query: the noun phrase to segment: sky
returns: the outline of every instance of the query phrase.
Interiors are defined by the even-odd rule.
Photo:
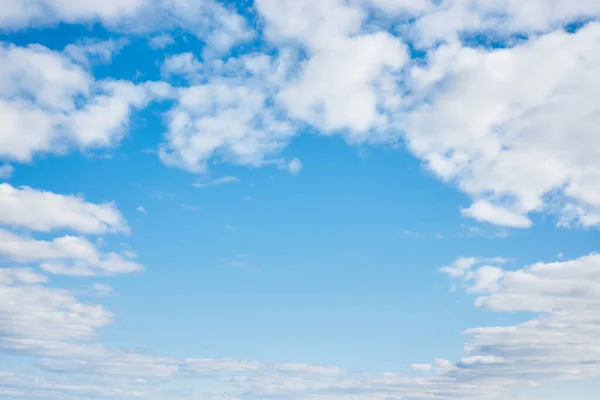
[[[593,400],[600,389],[600,233],[600,2],[583,0],[102,0],[0,0],[0,399],[181,400]]]

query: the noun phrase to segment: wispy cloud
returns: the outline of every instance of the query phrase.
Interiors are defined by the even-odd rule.
[[[210,180],[198,181],[191,185],[198,188],[203,188],[211,186],[227,184],[240,182],[240,179],[234,176],[225,176]]]

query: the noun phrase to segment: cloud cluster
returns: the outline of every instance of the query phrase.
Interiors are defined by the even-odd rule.
[[[436,174],[445,180],[454,182],[476,201],[462,212],[478,220],[511,227],[529,227],[533,222],[526,216],[535,210],[560,214],[560,224],[578,224],[589,226],[598,224],[599,200],[596,195],[600,166],[598,162],[596,126],[599,122],[598,103],[594,96],[600,85],[596,71],[600,68],[600,24],[591,23],[573,34],[561,31],[548,34],[511,48],[495,50],[469,48],[453,44],[441,46],[431,53],[426,66],[413,69],[412,91],[425,103],[406,115],[405,131],[408,146]]]
[[[62,153],[71,148],[84,149],[96,149],[114,145],[125,135],[131,109],[144,106],[151,97],[147,91],[129,82],[110,80],[97,81],[87,70],[66,55],[38,45],[20,47],[10,44],[0,43],[0,117],[3,123],[0,129],[0,158],[24,162],[31,161],[35,155],[46,153]]]
[[[454,274],[454,278],[461,279],[469,292],[477,295],[476,306],[498,312],[511,312],[518,311],[539,314],[533,318],[516,326],[472,328],[466,331],[467,341],[465,348],[472,356],[462,360],[458,365],[463,368],[473,369],[476,374],[527,380],[536,383],[559,380],[582,379],[600,374],[600,344],[596,333],[600,328],[600,321],[593,311],[599,306],[598,287],[600,283],[600,257],[597,253],[571,260],[547,263],[538,263],[514,270],[505,269],[499,265],[478,260],[462,271],[460,275]],[[453,269],[443,269],[452,275]]]
[[[473,204],[462,210],[463,215],[486,223],[515,228],[532,227],[531,213],[557,214],[559,226],[593,226],[600,223],[600,207],[594,186],[599,175],[595,142],[599,105],[593,94],[598,91],[598,23],[592,22],[572,33],[560,29],[564,24],[599,17],[598,7],[584,1],[571,2],[559,1],[551,7],[544,2],[532,2],[526,6],[514,1],[492,1],[397,2],[387,1],[353,2],[338,1],[304,2],[258,0],[254,6],[264,20],[263,30],[267,40],[278,49],[278,56],[254,53],[228,57],[223,61],[201,61],[189,52],[166,59],[163,69],[170,74],[181,74],[192,82],[203,82],[180,90],[178,106],[170,110],[167,141],[161,154],[165,163],[198,172],[206,170],[208,160],[215,156],[239,164],[262,165],[266,157],[274,155],[308,124],[322,134],[341,134],[351,143],[394,143],[403,138],[410,151],[441,179],[454,184],[473,198]],[[369,7],[395,11],[397,19],[404,15],[416,21],[402,25],[404,37],[395,36],[370,16]],[[504,40],[501,46],[473,42],[469,36],[486,35]],[[407,43],[423,50],[423,58],[411,60]],[[527,36],[521,42],[510,39],[517,34]]]
[[[432,173],[466,193],[473,201],[461,214],[486,223],[515,228],[531,227],[533,213],[557,214],[559,226],[600,226],[600,138],[596,131],[600,125],[600,3],[583,0],[442,0],[305,0],[256,0],[253,10],[259,23],[254,31],[243,16],[217,2],[186,0],[118,1],[11,0],[0,2],[0,30],[65,23],[99,23],[112,32],[127,34],[151,34],[149,45],[157,50],[174,43],[167,31],[175,28],[204,41],[202,51],[169,55],[162,63],[163,82],[136,83],[94,77],[91,64],[109,61],[126,41],[82,41],[61,49],[0,43],[0,161],[30,162],[40,155],[113,147],[125,136],[131,114],[158,98],[172,101],[165,115],[166,133],[158,154],[164,164],[199,173],[206,172],[214,159],[249,166],[275,164],[297,175],[304,166],[299,158],[283,159],[279,153],[302,132],[341,136],[350,143],[403,143]],[[53,399],[86,398],[302,399],[343,400],[434,399],[519,399],[520,389],[552,381],[600,376],[599,330],[600,256],[594,254],[572,260],[508,269],[504,258],[461,257],[441,270],[477,297],[474,305],[493,312],[524,312],[526,321],[512,326],[476,327],[466,331],[465,357],[456,361],[437,359],[430,364],[411,364],[419,376],[397,372],[374,376],[348,371],[342,367],[244,360],[202,358],[182,360],[101,345],[97,338],[114,317],[103,305],[82,303],[72,292],[49,285],[49,274],[76,276],[113,275],[142,270],[133,253],[102,250],[89,236],[129,233],[128,224],[114,203],[91,203],[82,197],[1,183],[0,194],[0,350],[33,356],[37,376],[0,372],[0,397]],[[160,387],[159,383],[199,376],[222,382],[205,393]],[[262,44],[229,53],[237,44],[260,36]],[[200,180],[199,186],[237,181],[227,176],[213,180]],[[0,179],[8,179],[14,171],[12,165],[1,164]],[[94,284],[97,293],[111,293],[110,285]],[[77,385],[63,376],[78,376]]]
[[[599,6],[585,0],[545,2],[447,0],[443,1],[335,0],[305,2],[257,0],[253,6],[261,24],[251,31],[245,17],[219,3],[182,0],[75,5],[55,0],[36,0],[25,5],[10,1],[0,9],[5,27],[16,28],[59,22],[77,23],[97,21],[118,32],[147,32],[178,27],[195,34],[206,43],[202,52],[174,54],[166,59],[162,68],[166,82],[135,85],[127,81],[95,80],[86,67],[90,58],[108,59],[123,44],[113,41],[70,45],[61,53],[36,45],[23,48],[5,44],[1,47],[0,114],[4,122],[0,138],[0,158],[28,162],[38,153],[63,152],[71,148],[92,149],[116,145],[125,134],[130,114],[158,97],[175,101],[165,116],[167,128],[159,154],[166,165],[204,173],[213,159],[251,166],[279,163],[277,157],[293,138],[310,127],[323,135],[340,134],[350,143],[397,143],[401,140],[438,178],[456,185],[474,200],[461,214],[482,222],[514,228],[530,228],[532,213],[557,214],[559,226],[594,226],[600,224],[600,202],[594,185],[600,175],[596,147],[598,67]],[[227,52],[235,44],[259,35],[265,39],[265,51]],[[165,32],[151,38],[153,48],[169,45],[174,39]],[[583,21],[583,27],[567,33],[562,26]],[[290,159],[290,172],[297,173],[299,164]]]
[[[119,210],[112,203],[96,204],[85,201],[83,197],[57,194],[51,192],[37,190],[27,187],[16,188],[8,184],[0,184],[0,261],[22,263],[36,263],[45,271],[55,274],[78,276],[90,276],[99,274],[112,275],[139,271],[143,268],[132,259],[136,255],[127,251],[122,254],[114,252],[101,252],[96,245],[83,236],[57,236],[49,240],[40,240],[19,234],[2,227],[25,229],[33,232],[37,231],[48,233],[58,230],[69,230],[79,234],[129,233],[129,227]]]
[[[253,35],[244,18],[228,9],[220,3],[212,0],[198,2],[193,0],[133,0],[123,1],[117,0],[81,2],[58,0],[29,0],[25,2],[18,0],[4,0],[0,6],[0,29],[19,29],[35,26],[49,26],[64,22],[73,24],[98,22],[112,30],[138,34],[174,28],[183,29],[201,38],[209,44],[212,52],[221,52],[226,51],[237,42],[250,39]]]
[[[258,166],[264,164],[267,157],[277,154],[296,133],[292,123],[283,117],[277,107],[269,106],[279,86],[284,81],[294,55],[284,52],[278,56],[258,55],[244,55],[226,62],[216,61],[207,64],[201,63],[192,54],[181,54],[168,59],[163,68],[167,73],[184,75],[190,82],[190,86],[178,89],[176,104],[167,114],[168,130],[166,134],[166,142],[161,148],[160,157],[166,164],[197,172],[206,171],[208,161],[213,157],[217,156],[227,161],[245,165]]]

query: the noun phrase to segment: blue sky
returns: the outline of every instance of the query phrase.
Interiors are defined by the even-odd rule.
[[[599,104],[600,76],[600,6],[587,1],[387,0],[266,0],[248,1],[138,0],[77,3],[63,0],[8,1],[0,9],[0,399],[251,399],[379,400],[398,399],[593,399],[600,373],[600,325],[594,313],[600,303],[600,257],[597,253],[600,221]]]

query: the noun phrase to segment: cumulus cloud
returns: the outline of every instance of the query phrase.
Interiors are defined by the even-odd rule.
[[[600,56],[600,3],[583,0],[480,0],[415,1],[395,0],[327,1],[256,0],[263,47],[227,54],[234,45],[256,36],[243,17],[215,2],[180,0],[77,2],[35,0],[0,3],[0,28],[13,29],[59,23],[100,23],[113,32],[156,34],[176,27],[206,42],[202,54],[186,53],[169,56],[161,69],[168,83],[142,83],[95,79],[88,66],[93,62],[109,60],[119,47],[113,42],[80,42],[58,51],[39,46],[0,45],[0,159],[12,162],[30,162],[40,154],[106,148],[117,144],[126,133],[131,113],[158,97],[174,100],[165,116],[166,134],[158,155],[165,164],[195,172],[205,172],[214,160],[253,166],[276,164],[299,173],[300,160],[283,161],[279,154],[294,136],[306,131],[341,135],[350,143],[396,143],[400,140],[440,179],[459,188],[473,200],[461,213],[482,222],[514,228],[530,228],[534,213],[557,214],[559,226],[600,226],[598,111]],[[133,351],[112,349],[94,342],[100,329],[112,323],[113,314],[101,305],[85,304],[68,291],[47,285],[48,278],[32,268],[37,267],[48,273],[87,276],[139,271],[133,252],[103,252],[84,235],[127,233],[127,224],[113,203],[93,204],[81,197],[1,184],[0,197],[0,255],[11,268],[0,267],[0,348],[34,355],[47,380],[0,373],[0,397],[57,399],[82,398],[182,398],[147,386],[146,382],[196,374],[219,375],[222,392],[201,394],[193,398],[331,399],[519,399],[519,389],[552,381],[600,376],[597,309],[600,304],[600,258],[596,255],[508,269],[503,258],[462,257],[441,269],[475,297],[475,305],[490,312],[527,312],[525,323],[467,329],[465,355],[456,362],[440,358],[429,364],[411,364],[412,369],[432,372],[423,379],[399,374],[365,375],[333,366],[205,358],[181,360]],[[61,229],[75,231],[78,236],[34,237]],[[81,385],[56,378],[62,374],[87,376]],[[171,42],[167,36],[153,36],[149,44],[158,48]],[[230,176],[207,181],[211,184],[234,182]],[[371,11],[387,11],[380,24]],[[568,32],[561,27],[571,22],[583,23]],[[394,17],[393,30],[382,24]],[[109,287],[95,284],[94,289],[107,292]],[[484,39],[500,41],[491,47]]]
[[[570,219],[587,226],[598,224],[598,207],[596,181],[599,173],[595,128],[598,124],[597,102],[594,97],[600,83],[596,72],[600,66],[599,50],[600,24],[591,23],[574,33],[559,31],[535,38],[512,48],[490,50],[481,48],[475,49],[453,44],[444,45],[431,52],[426,66],[413,68],[411,85],[415,98],[428,100],[407,115],[404,124],[408,146],[433,172],[446,181],[453,181],[476,201],[462,213],[480,220],[504,226],[527,227],[532,224],[527,215],[533,212],[549,212],[561,215],[561,220]]]
[[[99,252],[95,245],[83,237],[65,236],[55,238],[50,241],[37,240],[17,235],[8,231],[0,229],[0,255],[12,261],[21,263],[38,262],[42,269],[50,273],[63,275],[88,276],[99,274],[113,275],[140,271],[142,267],[137,263],[114,252],[105,253]]]
[[[164,33],[166,34],[162,34],[152,37],[148,42],[148,44],[151,48],[160,50],[165,48],[171,45],[176,43],[174,39],[171,35]]]
[[[144,33],[171,28],[180,28],[196,35],[208,44],[212,51],[222,52],[227,50],[237,42],[250,39],[254,35],[244,18],[215,1],[173,0],[130,0],[126,1],[112,0],[100,2],[77,2],[58,0],[31,0],[25,3],[18,0],[4,0],[0,6],[0,29],[21,29],[34,26],[56,24],[60,22],[73,23],[101,22],[106,28],[132,33]],[[162,44],[166,43],[163,37]]]
[[[441,2],[429,1],[417,1],[414,13],[421,13],[415,25],[415,33],[418,43],[426,47],[437,41],[455,41],[460,39],[460,35],[482,32],[508,38],[511,34],[518,33],[525,35],[538,34],[561,28],[567,24],[594,16],[600,15],[600,7],[597,3],[584,0],[556,0],[550,3],[544,0],[533,0],[525,2],[517,0],[479,0],[475,2],[467,0],[446,0]],[[379,0],[375,3],[393,3],[402,5],[403,1]]]
[[[365,12],[342,1],[309,1],[305,2],[260,0],[256,5],[267,21],[266,31],[274,42],[297,42],[308,52],[308,56],[301,66],[300,74],[281,89],[278,98],[285,106],[292,117],[305,121],[327,132],[344,131],[353,141],[377,141],[377,135],[370,130],[386,124],[386,115],[379,110],[385,109],[385,91],[377,88],[391,83],[391,73],[400,69],[408,60],[406,46],[401,40],[384,31],[372,33],[361,33],[361,27],[366,18]]]
[[[284,147],[295,132],[291,123],[283,117],[277,107],[269,106],[278,85],[283,81],[292,55],[285,53],[278,56],[256,55],[246,55],[225,64],[221,63],[202,64],[190,55],[179,56],[177,63],[168,67],[168,71],[188,74],[191,81],[202,80],[207,82],[179,89],[176,104],[166,115],[168,127],[166,141],[160,149],[160,157],[167,165],[182,168],[194,172],[206,172],[208,162],[213,156],[241,165],[259,166],[264,164],[267,157],[276,153]],[[207,73],[204,79],[199,79]]]
[[[14,187],[4,182],[0,187],[0,224],[33,230],[47,232],[58,229],[69,229],[74,231],[88,234],[119,233],[129,233],[129,228],[124,218],[118,209],[112,203],[96,204],[88,202],[81,196],[64,195],[38,190],[28,187]]]
[[[0,72],[0,117],[3,121],[0,131],[0,158],[22,162],[30,162],[37,153],[61,153],[71,148],[88,149],[105,148],[115,144],[125,135],[131,110],[144,106],[151,97],[151,92],[128,82],[111,80],[97,81],[81,66],[63,54],[38,45],[23,47],[2,43],[0,47],[0,62],[3,66]]]

